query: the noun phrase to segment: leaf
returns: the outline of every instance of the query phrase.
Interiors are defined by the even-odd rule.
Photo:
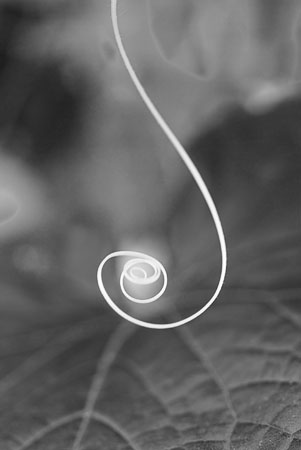
[[[118,325],[111,313],[83,313],[67,319],[56,314],[43,319],[42,310],[36,311],[33,317],[4,313],[1,318],[1,448],[16,450],[93,448],[120,449],[219,449],[296,448],[300,445],[301,407],[299,334],[301,322],[299,292],[273,293],[227,290],[215,308],[191,326],[167,332],[146,331],[129,326],[125,323]]]

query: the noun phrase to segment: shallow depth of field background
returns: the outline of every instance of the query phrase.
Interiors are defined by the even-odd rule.
[[[9,392],[0,411],[3,449],[43,448],[27,440],[58,418],[83,408],[99,356],[113,332],[118,319],[101,298],[95,275],[100,261],[111,251],[127,249],[146,251],[163,261],[170,275],[172,300],[181,314],[198,310],[214,289],[219,273],[220,255],[216,233],[202,197],[175,152],[151,116],[135,90],[117,52],[111,27],[109,0],[0,0],[0,306],[2,346],[0,392]],[[147,403],[146,409],[154,420],[153,429],[141,413],[144,397],[124,378],[112,378],[112,393],[108,387],[108,401],[97,406],[99,413],[108,405],[108,416],[122,424],[142,450],[160,449],[278,449],[279,436],[268,436],[260,448],[263,428],[281,434],[288,450],[300,448],[300,306],[301,149],[300,52],[299,0],[120,0],[120,28],[128,54],[147,92],[195,162],[214,197],[225,231],[230,261],[224,294],[206,315],[192,326],[199,340],[197,348],[205,342],[216,369],[208,369],[216,386],[212,390],[200,377],[200,391],[193,392],[198,379],[193,358],[173,341],[173,333],[143,335],[146,340],[131,340],[123,358],[136,358],[165,405],[181,386],[183,398],[170,406],[176,434],[167,429],[155,435],[161,415]],[[171,310],[168,302],[161,307],[138,309],[124,305],[140,318],[158,316],[166,322]],[[45,449],[72,449],[73,431],[45,439]],[[96,449],[100,441],[105,449],[129,449],[101,432],[94,443],[84,443],[82,449]],[[229,411],[236,416],[231,435],[228,430],[229,418],[220,413],[220,400],[209,396],[221,387]],[[71,349],[57,362],[55,353],[72,341]],[[143,358],[150,355],[155,364],[149,368]],[[114,287],[115,266],[107,280]],[[164,372],[166,362],[174,363],[174,369]],[[265,306],[268,302],[277,305],[273,313]],[[180,421],[178,408],[184,408]],[[68,329],[76,330],[66,337]]]
[[[1,1],[0,29],[1,63],[0,82],[1,190],[0,194],[1,218],[0,238],[5,256],[4,271],[11,270],[30,284],[50,293],[44,284],[66,275],[69,283],[89,296],[96,293],[95,273],[98,263],[108,251],[126,246],[163,248],[159,254],[168,261],[182,259],[176,249],[181,243],[166,239],[166,224],[183,220],[181,207],[188,202],[183,198],[189,175],[135,91],[117,53],[111,29],[109,1]],[[216,199],[219,207],[229,209],[224,221],[231,221],[244,214],[244,205],[255,198],[251,191],[237,198],[248,178],[242,173],[244,169],[263,179],[262,194],[271,177],[281,176],[286,166],[283,162],[291,149],[285,149],[280,156],[276,148],[256,150],[246,135],[242,137],[242,148],[208,149],[202,138],[209,130],[222,124],[234,111],[237,116],[249,114],[251,120],[259,122],[254,138],[259,140],[267,127],[259,117],[288,99],[297,98],[299,61],[298,30],[298,2],[291,1],[284,7],[283,2],[229,1],[224,5],[219,1],[149,1],[149,12],[145,2],[127,0],[120,5],[120,25],[127,50],[137,72],[156,105],[193,157],[213,192],[223,182],[224,197]],[[181,229],[181,236],[187,235],[188,250],[197,239],[186,215],[188,229]],[[195,209],[206,215],[202,198],[195,199]],[[275,202],[282,194],[276,190],[271,195]],[[242,126],[238,123],[236,132],[243,134]],[[148,21],[152,23],[153,37],[149,30]],[[196,229],[204,225],[196,219]],[[187,201],[195,194],[193,186]],[[297,161],[290,161],[296,169]]]

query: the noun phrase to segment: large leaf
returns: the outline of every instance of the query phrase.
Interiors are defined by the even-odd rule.
[[[300,302],[297,290],[278,293],[243,289],[225,292],[216,307],[192,326],[169,332],[144,331],[132,328],[125,323],[118,325],[112,315],[95,311],[68,318],[47,312],[47,319],[41,307],[34,315],[1,314],[1,448],[9,450],[60,449],[199,449],[295,449],[300,448],[301,408],[300,364]],[[196,300],[202,293],[195,293]]]

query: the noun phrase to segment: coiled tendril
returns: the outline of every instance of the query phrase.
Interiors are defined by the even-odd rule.
[[[101,292],[108,303],[116,312],[129,321],[129,316],[120,309],[109,296],[104,286],[102,275],[104,265],[111,259],[118,257],[124,257],[131,258],[124,265],[120,277],[120,287],[123,294],[127,299],[135,303],[144,304],[151,303],[159,299],[165,292],[167,285],[167,274],[163,265],[156,259],[146,254],[132,251],[119,251],[110,254],[102,261],[98,269],[98,281]],[[162,278],[162,286],[158,293],[145,299],[141,299],[134,297],[128,291],[125,285],[126,279],[131,285],[138,286],[149,286],[161,280],[159,279]]]
[[[148,96],[136,74],[130,62],[124,47],[119,30],[117,10],[118,0],[111,0],[111,15],[114,34],[119,51],[126,68],[137,90],[150,112],[169,140],[175,149],[194,179],[208,206],[215,225],[219,240],[222,260],[220,276],[215,292],[205,305],[197,312],[184,319],[169,323],[153,323],[137,319],[131,316],[120,309],[111,298],[104,285],[102,275],[105,264],[110,260],[117,257],[126,257],[131,258],[124,264],[120,279],[120,285],[121,291],[126,298],[131,301],[137,303],[144,304],[153,302],[159,299],[165,292],[167,285],[167,274],[163,265],[155,258],[146,254],[132,251],[120,251],[112,253],[105,257],[99,266],[97,275],[99,287],[103,296],[111,308],[118,314],[125,319],[137,325],[148,328],[159,329],[165,329],[174,328],[185,324],[193,320],[202,314],[211,306],[218,296],[223,286],[227,268],[227,255],[226,244],[223,230],[219,216],[213,200],[203,179],[198,170],[182,145],[167,124]],[[125,280],[134,285],[143,286],[150,285],[160,280],[162,277],[162,287],[157,294],[146,299],[138,299],[129,294],[125,286]],[[151,268],[151,275],[147,269]]]

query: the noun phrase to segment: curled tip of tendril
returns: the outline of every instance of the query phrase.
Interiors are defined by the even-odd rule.
[[[129,260],[124,264],[120,279],[120,287],[123,294],[127,299],[135,303],[144,304],[151,303],[159,299],[165,292],[167,285],[167,274],[163,265],[156,259],[148,255],[142,253],[126,252],[128,256],[140,256]],[[137,286],[150,286],[156,283],[163,276],[163,284],[158,293],[145,299],[140,299],[129,294],[125,286],[125,279],[132,285]]]
[[[111,308],[122,317],[131,322],[140,325],[143,323],[146,327],[147,322],[140,321],[131,316],[120,309],[109,295],[105,287],[103,279],[103,269],[109,260],[119,257],[124,257],[129,258],[124,264],[121,273],[119,281],[120,288],[125,298],[132,302],[140,304],[146,304],[154,302],[160,299],[166,290],[168,281],[167,273],[162,263],[153,257],[143,253],[131,251],[117,251],[106,256],[99,266],[97,275],[99,288],[103,296]],[[156,283],[161,282],[162,286],[157,293],[146,298],[139,298],[129,293],[128,283],[130,287],[147,287],[158,284]]]

